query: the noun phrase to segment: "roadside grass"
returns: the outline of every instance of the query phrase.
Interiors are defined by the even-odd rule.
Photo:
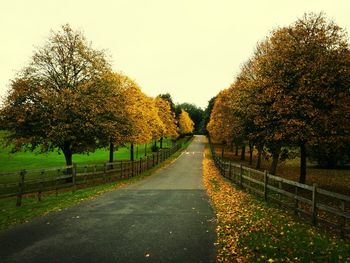
[[[349,195],[350,191],[350,168],[325,169],[317,167],[315,164],[308,162],[307,169],[306,184],[311,185],[314,183],[317,183],[319,187],[327,190]],[[300,168],[299,164],[300,158],[295,158],[295,159],[283,161],[278,163],[276,175],[294,181],[299,181]],[[249,149],[246,153],[246,160],[242,161],[240,159],[240,152],[238,156],[237,156],[232,152],[225,148],[225,159],[237,163],[242,163],[242,165],[253,168],[255,169],[256,163],[256,152],[254,152],[253,163],[252,165],[249,165]],[[266,160],[262,158],[261,166],[261,170],[269,170],[271,164],[271,160]],[[218,156],[221,156],[221,149],[216,145],[216,149]]]
[[[13,172],[25,169],[29,170],[34,169],[39,169],[65,166],[65,159],[63,154],[59,151],[44,153],[39,153],[39,150],[33,152],[25,151],[11,153],[10,148],[8,147],[4,147],[1,143],[1,132],[0,135],[0,173]],[[73,162],[79,164],[97,164],[107,162],[109,157],[109,149],[98,149],[90,154],[73,154]],[[126,145],[125,147],[120,147],[114,152],[114,160],[130,160],[130,145]],[[135,159],[143,158],[145,155],[145,143],[140,145],[135,145]],[[163,139],[163,148],[171,147],[171,139]],[[151,155],[151,148],[154,143],[148,143],[146,149],[146,153]],[[159,147],[159,142],[157,142],[157,146]]]
[[[206,151],[206,157],[203,161],[203,171],[204,181],[207,191],[217,215],[217,262],[350,262],[350,243],[339,239],[321,230],[304,223],[290,213],[274,205],[266,203],[261,199],[251,195],[241,190],[233,185],[227,180],[221,176],[210,156],[208,148]]]
[[[16,197],[0,199],[0,230],[7,229],[21,223],[29,222],[33,218],[47,214],[51,212],[63,210],[64,209],[75,205],[84,201],[93,199],[107,192],[124,187],[143,179],[151,175],[156,171],[172,163],[191,142],[190,140],[181,146],[183,147],[162,163],[139,175],[128,179],[124,179],[111,183],[79,189],[75,192],[65,191],[61,192],[56,196],[54,192],[44,193],[40,202],[37,199],[36,195],[28,195],[23,198],[21,207],[16,207]]]

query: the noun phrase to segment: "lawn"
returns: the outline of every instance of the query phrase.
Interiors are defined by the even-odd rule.
[[[59,151],[52,152],[41,154],[39,150],[32,152],[24,152],[10,153],[10,147],[1,147],[0,143],[0,173],[19,171],[20,170],[25,169],[29,170],[56,167],[61,167],[65,165],[65,159],[63,154]],[[99,149],[94,152],[87,154],[73,154],[73,162],[79,164],[96,164],[108,161],[109,155],[108,149]],[[130,157],[130,148],[128,144],[126,147],[119,147],[117,151],[114,154],[114,160],[128,160]],[[145,144],[135,146],[135,158],[138,159],[144,157],[145,153]],[[163,142],[163,147],[171,147],[171,140],[166,138]],[[147,146],[147,154],[151,154],[151,146],[155,143],[149,143]]]
[[[251,195],[237,188],[221,176],[212,160],[207,156],[211,155],[207,149],[206,156],[203,162],[203,170],[204,182],[209,196],[217,216],[217,262],[350,262],[350,243],[339,239],[319,229],[305,223],[286,211],[276,206],[266,203],[261,199]]]
[[[350,191],[350,168],[329,169],[319,168],[316,164],[308,162],[307,167],[307,171],[306,184],[311,185],[316,182],[319,186],[319,187],[327,190],[348,195],[349,195]],[[276,175],[280,176],[287,179],[294,181],[299,181],[299,158],[295,158],[295,159],[279,162],[277,169]],[[240,151],[237,157],[234,152],[229,151],[229,149],[225,149],[225,159],[237,163],[241,163],[245,166],[255,168],[256,162],[256,152],[254,152],[253,163],[252,165],[249,165],[249,149],[246,150],[246,160],[241,162],[240,157]],[[272,159],[267,160],[262,157],[261,170],[269,170],[271,163]],[[221,156],[221,148],[216,145],[216,149],[218,156]]]

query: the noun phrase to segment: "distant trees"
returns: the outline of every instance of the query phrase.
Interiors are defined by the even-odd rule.
[[[350,142],[349,108],[350,96],[349,84],[350,80],[350,55],[348,43],[344,30],[332,22],[328,22],[323,14],[308,14],[290,26],[276,29],[271,34],[266,40],[258,44],[254,55],[244,66],[236,81],[225,93],[231,109],[229,114],[239,119],[234,124],[234,130],[240,130],[244,141],[256,147],[260,153],[263,148],[272,154],[273,160],[270,172],[275,173],[278,159],[291,148],[298,147],[300,151],[300,182],[305,182],[306,176],[306,158],[309,152],[318,152],[331,153],[335,157],[337,152],[346,152],[346,147]],[[213,106],[212,118],[214,123],[216,118]],[[230,139],[234,138],[236,133],[232,133]],[[216,103],[223,99],[218,97]],[[210,135],[216,136],[213,130]],[[222,112],[226,106],[222,106]]]

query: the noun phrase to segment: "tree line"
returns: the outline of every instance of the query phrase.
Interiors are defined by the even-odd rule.
[[[64,155],[67,165],[71,165],[73,154],[91,152],[99,148],[109,148],[109,161],[113,163],[113,154],[116,147],[130,143],[132,161],[134,157],[134,145],[161,140],[165,137],[170,137],[174,139],[181,135],[192,133],[194,124],[185,109],[175,108],[170,94],[160,95],[155,98],[145,95],[135,81],[123,74],[113,71],[104,51],[94,49],[80,31],[74,31],[69,25],[65,25],[57,32],[52,31],[45,45],[36,50],[29,64],[12,81],[7,95],[0,110],[0,129],[7,131],[4,139],[7,145],[11,145],[13,152],[24,149],[32,151],[39,148],[41,152],[60,150]]]
[[[256,168],[260,168],[262,153],[268,153],[272,158],[270,173],[275,174],[278,160],[300,156],[300,174],[299,181],[305,184],[306,176],[306,165],[307,157],[318,162],[320,166],[332,167],[349,161],[350,151],[350,54],[348,38],[345,30],[333,22],[327,19],[323,13],[318,14],[308,13],[291,25],[274,29],[265,39],[257,44],[253,55],[242,67],[236,79],[229,88],[222,91],[213,99],[210,117],[207,128],[211,137],[221,143],[241,146],[243,159],[246,145],[250,148],[250,163],[252,163],[252,153],[254,148],[258,151]]]

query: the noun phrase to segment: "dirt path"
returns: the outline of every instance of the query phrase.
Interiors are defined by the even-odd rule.
[[[210,206],[202,181],[202,162],[204,145],[202,136],[197,136],[188,148],[174,163],[143,180],[126,188],[113,191],[96,198],[60,212],[50,214],[36,219],[31,222],[7,231],[0,233],[0,262],[215,262],[215,229],[214,214]]]

